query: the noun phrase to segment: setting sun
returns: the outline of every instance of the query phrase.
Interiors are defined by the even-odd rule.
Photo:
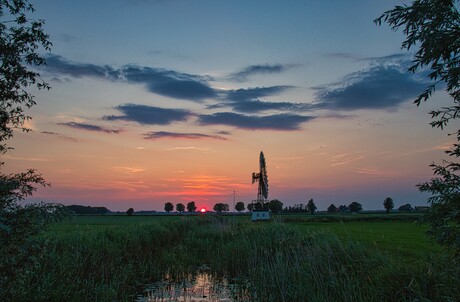
[[[205,213],[206,211],[206,209],[205,208],[201,208],[200,211],[201,213]]]

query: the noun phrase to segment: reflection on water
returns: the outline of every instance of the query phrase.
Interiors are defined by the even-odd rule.
[[[219,278],[206,272],[198,272],[195,274],[191,274],[181,277],[172,278],[171,276],[167,276],[161,281],[148,285],[142,296],[138,296],[136,301],[141,302],[168,301],[231,301],[250,301],[249,294],[249,281],[241,278],[231,280],[227,278]]]

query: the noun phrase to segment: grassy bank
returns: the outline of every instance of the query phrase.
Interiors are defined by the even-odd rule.
[[[204,263],[211,268],[212,273],[221,275],[245,277],[249,297],[256,301],[363,301],[390,301],[421,300],[452,301],[459,300],[460,270],[452,261],[436,251],[428,249],[417,255],[418,261],[406,261],[404,252],[400,253],[387,244],[379,245],[355,239],[352,230],[354,225],[343,234],[334,234],[334,226],[316,224],[271,222],[267,223],[253,223],[218,217],[87,217],[56,225],[41,239],[45,245],[35,266],[30,268],[9,290],[12,300],[32,300],[101,301],[132,301],[147,283],[159,280],[167,274],[174,275],[193,271]],[[357,222],[356,228],[369,229],[365,222]],[[397,231],[392,236],[397,237]]]

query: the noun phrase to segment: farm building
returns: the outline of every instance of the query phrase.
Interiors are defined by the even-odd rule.
[[[270,218],[270,212],[268,211],[253,211],[251,220],[254,221],[265,220],[269,220]]]

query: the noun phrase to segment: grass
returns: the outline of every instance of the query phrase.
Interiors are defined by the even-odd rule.
[[[404,301],[408,300],[459,301],[460,273],[459,264],[428,244],[423,234],[424,229],[408,221],[386,222],[356,222],[338,223],[284,222],[252,223],[246,218],[213,217],[205,216],[192,217],[166,216],[103,216],[99,217],[78,217],[74,220],[55,225],[42,237],[43,247],[35,266],[30,268],[3,293],[6,300],[17,300],[58,301],[64,299],[68,301],[132,301],[147,283],[159,280],[167,274],[173,276],[192,271],[204,264],[208,265],[214,274],[241,277],[245,280],[246,295],[253,301],[364,301]]]
[[[313,222],[297,223],[291,223],[289,224],[304,232],[316,231],[319,232],[329,232],[334,234],[340,239],[344,241],[354,241],[364,243],[380,250],[390,251],[394,253],[402,254],[406,258],[416,259],[431,253],[440,253],[442,249],[438,244],[425,235],[428,226],[424,224],[420,224],[408,221],[388,221],[380,222],[331,222],[317,223]]]

